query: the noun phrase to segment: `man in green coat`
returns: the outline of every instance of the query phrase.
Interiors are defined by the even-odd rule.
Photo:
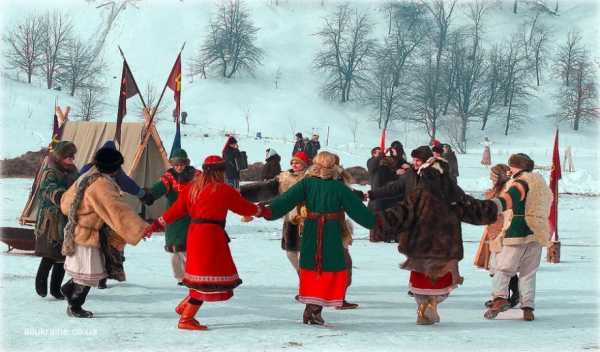
[[[189,165],[190,161],[185,150],[179,149],[173,153],[170,162],[172,167],[163,174],[160,180],[154,184],[150,191],[154,200],[163,196],[167,197],[168,208],[176,201],[179,194],[183,188],[193,181],[195,177],[201,175],[201,171]],[[172,255],[171,261],[174,276],[178,281],[181,286],[185,270],[186,247],[187,232],[190,221],[190,217],[186,216],[172,224],[166,226],[165,235],[166,244],[164,249]]]
[[[64,237],[63,231],[67,221],[66,217],[60,212],[60,202],[62,195],[78,177],[78,172],[74,162],[74,158],[77,148],[71,141],[61,141],[52,146],[47,159],[47,163],[42,171],[36,196],[38,200],[39,207],[35,227],[35,255],[42,257],[36,276],[35,283],[36,293],[42,297],[47,296],[48,284],[48,276],[52,268],[50,288],[51,295],[58,299],[64,299],[64,295],[60,291],[65,272],[63,267],[65,258],[61,253],[62,244]]]
[[[321,315],[323,306],[339,307],[343,305],[347,287],[348,272],[344,255],[344,248],[342,238],[342,227],[345,222],[346,213],[361,226],[372,228],[375,224],[375,216],[350,189],[338,179],[342,169],[336,163],[336,155],[328,152],[320,152],[314,159],[314,164],[309,169],[306,177],[294,185],[286,192],[274,199],[269,208],[265,208],[262,216],[269,220],[280,218],[296,207],[300,206],[299,214],[305,217],[302,227],[302,235],[300,261],[300,274],[299,301],[307,305],[302,319],[305,324],[323,325],[324,321]]]

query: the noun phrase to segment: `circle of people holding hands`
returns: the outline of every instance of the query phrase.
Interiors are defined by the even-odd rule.
[[[535,217],[549,208],[544,179],[533,171],[534,163],[526,154],[512,154],[506,164],[498,164],[490,169],[491,186],[484,200],[474,199],[457,185],[458,165],[450,146],[434,143],[411,150],[409,163],[401,142],[393,142],[388,151],[374,148],[367,164],[371,189],[365,193],[351,188],[352,177],[341,165],[341,160],[335,153],[319,150],[318,135],[314,135],[310,152],[300,133],[291,160],[289,170],[281,171],[279,154],[268,148],[261,181],[239,185],[239,150],[235,137],[229,137],[221,154],[205,157],[200,170],[193,167],[185,150],[179,149],[170,156],[171,166],[151,188],[141,188],[122,171],[123,156],[110,141],[95,153],[92,162],[78,171],[73,162],[78,148],[70,141],[61,141],[52,145],[47,164],[42,171],[36,196],[40,205],[36,223],[36,254],[42,257],[35,280],[36,292],[43,297],[47,295],[49,275],[51,295],[68,302],[67,315],[79,318],[90,318],[94,313],[82,308],[91,287],[106,288],[106,278],[124,281],[123,252],[126,244],[135,245],[156,232],[165,231],[165,250],[170,253],[173,275],[179,284],[188,287],[188,293],[176,307],[179,329],[202,330],[208,329],[195,318],[204,302],[227,301],[242,282],[231,254],[225,221],[229,211],[239,214],[244,222],[260,217],[270,221],[283,218],[281,246],[298,276],[299,284],[296,300],[305,305],[302,317],[303,324],[325,325],[322,308],[355,309],[358,304],[347,301],[347,292],[352,280],[352,260],[349,250],[352,243],[353,222],[370,230],[370,241],[397,242],[399,252],[407,257],[400,267],[410,271],[409,292],[417,304],[416,324],[429,325],[441,322],[438,307],[463,280],[459,270],[459,261],[463,259],[461,222],[486,226],[474,263],[492,274],[492,295],[484,315],[489,320],[519,303],[526,321],[534,320],[535,276],[540,263],[542,246],[548,245],[548,231]],[[146,205],[152,205],[157,198],[166,197],[168,209],[149,225],[121,198],[121,191],[135,195]],[[62,284],[65,273],[71,278]]]

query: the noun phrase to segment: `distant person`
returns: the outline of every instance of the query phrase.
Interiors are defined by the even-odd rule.
[[[483,165],[487,168],[489,168],[491,164],[491,154],[490,147],[492,143],[487,136],[486,136],[481,144],[482,144],[484,148],[482,156],[481,163]]]
[[[449,144],[442,144],[443,151],[442,156],[448,163],[449,167],[449,172],[452,179],[456,182],[459,175],[458,164],[457,158],[456,155]]]
[[[281,173],[281,165],[280,167],[281,158],[275,149],[269,147],[266,151],[266,155],[265,164],[261,172],[261,180],[266,181],[264,180],[269,180],[275,177]]]
[[[319,135],[315,132],[312,136],[311,140],[307,143],[306,152],[310,162],[312,163],[312,159],[316,156],[319,151],[321,147],[319,140]]]
[[[51,271],[50,293],[57,299],[65,299],[60,290],[64,276],[64,262],[65,258],[61,253],[64,228],[68,219],[60,212],[60,201],[63,194],[79,176],[74,162],[74,158],[77,151],[76,145],[68,141],[61,141],[53,146],[48,156],[48,163],[42,171],[38,189],[35,195],[39,205],[35,226],[35,254],[42,258],[39,265],[35,280],[35,288],[38,295],[44,298],[47,294],[48,286],[48,277]]]
[[[188,113],[186,111],[182,111],[184,112],[181,112],[181,120],[182,124],[186,124]]]
[[[239,150],[238,142],[233,136],[229,136],[223,149],[222,154],[225,164],[225,173],[226,183],[239,190],[240,173],[241,169],[239,165],[239,161],[241,157],[241,153]]]
[[[296,132],[295,138],[296,138],[293,150],[291,154],[292,154],[292,156],[296,155],[296,153],[301,151],[304,152],[305,150],[305,145],[302,133],[298,132],[297,134]]]

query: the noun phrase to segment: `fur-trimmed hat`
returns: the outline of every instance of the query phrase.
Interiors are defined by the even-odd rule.
[[[116,171],[120,168],[124,161],[122,154],[118,151],[111,148],[104,147],[99,149],[94,156],[94,164],[99,171],[103,173],[112,173]]]
[[[202,165],[203,171],[219,170],[224,171],[225,169],[225,163],[224,159],[219,156],[215,155],[211,155],[207,157],[206,157]]]
[[[431,148],[432,152],[434,152],[440,154],[440,155],[443,154],[443,148],[441,144],[440,145],[436,145]]]
[[[59,160],[62,159],[69,157],[74,157],[77,151],[77,149],[74,143],[69,141],[60,141],[53,146],[51,152],[55,159]]]
[[[411,151],[411,157],[416,158],[422,161],[422,162],[426,162],[429,158],[433,157],[433,154],[429,146],[421,146]]]
[[[522,153],[518,153],[510,156],[508,161],[508,165],[525,171],[530,172],[533,170],[534,166],[534,161],[526,154]]]
[[[305,152],[301,151],[299,151],[292,157],[291,161],[297,161],[302,162],[305,166],[308,165],[309,162],[308,157]]]
[[[187,152],[183,149],[178,149],[173,152],[173,154],[170,158],[170,162],[172,163],[176,163],[180,162],[189,163],[190,161]]]
[[[266,151],[266,159],[268,159],[276,155],[278,155],[278,154],[276,150],[272,148],[268,148]]]

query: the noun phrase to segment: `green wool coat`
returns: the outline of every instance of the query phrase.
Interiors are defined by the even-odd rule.
[[[371,229],[375,224],[375,216],[350,189],[343,182],[330,179],[323,179],[316,177],[305,177],[284,193],[274,199],[271,204],[272,218],[275,219],[283,217],[297,205],[304,203],[309,212],[328,213],[343,211],[352,219],[362,226]],[[323,236],[322,270],[328,272],[337,272],[345,269],[344,252],[342,241],[341,225],[339,221],[335,220],[325,222]],[[305,219],[302,236],[300,260],[300,268],[311,270],[315,270],[316,234],[316,221]]]
[[[169,176],[168,174],[171,170],[167,171],[160,181],[156,182],[152,187],[150,191],[154,198],[157,199],[165,195],[167,199],[167,206],[170,208],[172,204],[174,204],[179,194],[177,189],[181,189],[190,183],[195,175],[199,172],[192,167],[189,167],[184,171],[185,175],[180,174],[178,178],[183,178],[185,180],[174,178],[176,174],[172,172]],[[166,239],[165,249],[170,252],[173,252],[173,249],[178,252],[185,251],[187,236],[187,232],[190,221],[189,216],[185,216],[177,221],[166,226],[165,233],[165,241]]]

